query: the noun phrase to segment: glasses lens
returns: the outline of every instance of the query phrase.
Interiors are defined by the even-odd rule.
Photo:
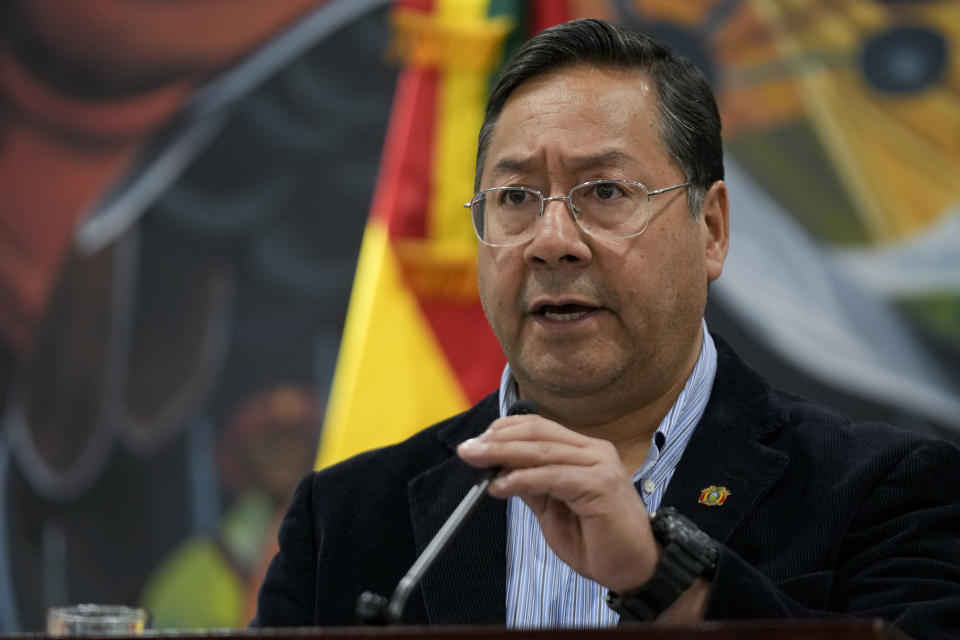
[[[532,237],[542,205],[542,198],[539,193],[530,189],[515,187],[502,187],[483,190],[472,200],[471,209],[474,226],[481,241],[493,245],[509,245],[523,243]]]
[[[621,238],[639,234],[645,229],[649,212],[647,192],[638,184],[626,181],[609,180],[586,183],[576,187],[570,195],[571,203],[576,211],[582,228],[589,233],[600,237]]]

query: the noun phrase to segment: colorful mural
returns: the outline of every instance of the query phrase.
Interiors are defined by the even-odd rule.
[[[443,15],[446,29],[504,16],[497,46],[510,49],[532,29],[570,17],[597,16],[637,26],[658,36],[699,64],[715,86],[724,121],[733,228],[731,261],[713,290],[707,321],[780,385],[839,406],[856,417],[877,417],[960,441],[960,1],[871,0],[565,0],[556,2],[425,0],[306,0],[158,3],[142,0],[7,0],[0,10],[0,632],[41,629],[46,606],[83,601],[137,603],[152,609],[157,628],[244,626],[291,485],[314,465],[335,375],[358,364],[340,347],[347,311],[364,292],[354,275],[375,191],[384,188],[387,132],[401,99],[402,77],[413,65],[426,77],[457,65],[417,51],[416,36],[432,16]],[[456,233],[457,211],[436,203],[465,202],[471,195],[473,148],[459,141],[437,157],[452,174],[441,189],[410,192],[407,210],[435,213],[432,231]],[[336,410],[340,433],[354,434],[389,420],[392,440],[424,425],[423,407],[378,418],[375,398],[362,411]],[[460,375],[440,391],[462,381],[475,343],[446,332],[434,359]],[[399,243],[408,284],[443,262],[424,244]],[[470,79],[444,77],[447,107],[493,72],[494,58]],[[498,380],[469,379],[468,392],[431,406],[452,410]],[[380,337],[398,343],[412,340],[394,327]],[[439,311],[411,306],[436,327]],[[422,380],[412,362],[404,362],[411,383]],[[444,120],[447,133],[470,128]],[[322,461],[341,454],[320,448]]]

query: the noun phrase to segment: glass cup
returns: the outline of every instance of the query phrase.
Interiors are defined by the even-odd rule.
[[[148,625],[148,614],[144,609],[119,605],[81,604],[77,605],[49,608],[47,614],[47,634],[54,636],[93,635],[140,635]]]

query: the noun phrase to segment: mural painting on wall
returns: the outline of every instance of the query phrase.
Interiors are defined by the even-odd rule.
[[[0,547],[0,632],[41,629],[46,606],[81,600],[147,605],[158,627],[237,627],[251,619],[253,597],[291,487],[314,463],[332,383],[346,365],[337,356],[347,312],[363,294],[351,288],[375,188],[387,169],[382,153],[399,75],[427,62],[395,51],[406,10],[457,25],[457,3],[424,0],[396,3],[354,0],[211,3],[13,0],[0,6]],[[464,25],[481,13],[509,20],[508,50],[534,25],[581,16],[602,17],[644,28],[686,54],[706,72],[717,92],[724,120],[734,244],[728,269],[715,288],[707,319],[776,380],[838,405],[960,441],[960,124],[960,2],[641,0],[534,2],[463,2]],[[371,406],[354,425],[347,409],[337,428],[359,433],[389,422],[399,435],[423,426],[423,417]],[[451,373],[470,365],[446,352]],[[437,406],[455,408],[468,394]]]
[[[250,596],[294,481],[311,469],[355,261],[397,71],[383,61],[389,40],[385,3],[260,2],[159,4],[148,2],[30,2],[4,3],[0,85],[0,368],[2,372],[0,630],[41,629],[47,605],[80,601],[147,603],[158,627],[241,626],[251,618]],[[348,57],[365,70],[361,75],[335,61]]]

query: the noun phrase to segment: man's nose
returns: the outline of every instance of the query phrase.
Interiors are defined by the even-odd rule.
[[[584,235],[574,219],[569,206],[569,200],[565,197],[556,197],[545,199],[543,213],[538,225],[536,234],[525,250],[524,259],[531,264],[547,264],[551,265],[568,264],[586,264],[591,259],[591,251],[585,240]]]

